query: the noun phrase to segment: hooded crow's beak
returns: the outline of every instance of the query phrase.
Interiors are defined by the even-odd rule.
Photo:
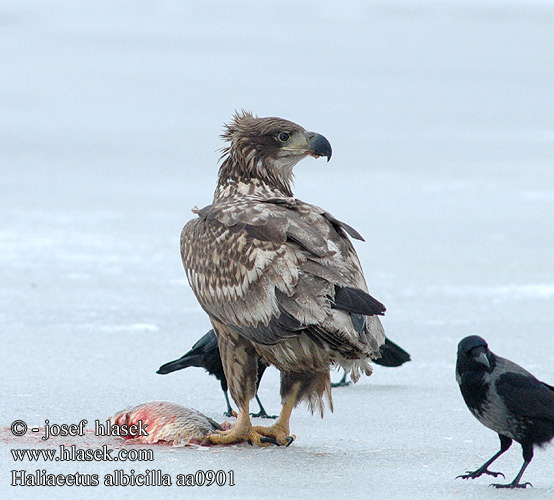
[[[475,359],[476,362],[483,365],[488,369],[490,368],[490,365],[486,352],[481,352]]]

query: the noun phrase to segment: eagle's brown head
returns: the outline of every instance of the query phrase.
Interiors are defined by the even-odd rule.
[[[293,168],[300,160],[309,155],[317,158],[323,156],[330,160],[332,153],[331,145],[325,137],[317,133],[307,131],[302,127],[290,121],[274,117],[260,118],[247,111],[236,112],[231,123],[224,125],[224,132],[221,137],[230,144],[222,150],[222,163],[219,173],[218,187],[216,191],[216,197],[231,194],[251,192],[253,186],[261,192],[267,191],[270,196],[280,195],[292,196],[291,186],[293,179]]]

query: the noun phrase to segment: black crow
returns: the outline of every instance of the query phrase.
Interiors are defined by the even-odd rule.
[[[456,376],[463,397],[472,414],[484,425],[498,433],[500,440],[500,450],[478,469],[459,476],[464,479],[475,478],[485,474],[496,477],[502,473],[489,471],[488,467],[511,446],[513,439],[522,445],[524,463],[514,480],[508,484],[492,484],[498,488],[524,488],[531,483],[520,483],[520,479],[533,457],[534,445],[543,446],[554,438],[554,387],[541,382],[530,373],[518,365],[491,352],[485,340],[478,336],[470,336],[463,339],[458,346]]]
[[[385,342],[380,347],[381,358],[375,359],[374,362],[379,365],[389,367],[397,367],[411,360],[410,354],[386,337],[385,338]],[[330,384],[333,388],[347,386],[352,382],[350,381],[346,381],[346,371],[345,371],[342,378],[339,382]]]
[[[213,375],[220,381],[227,405],[227,411],[223,414],[229,417],[233,416],[233,412],[228,397],[228,384],[224,372],[220,355],[216,336],[213,329],[208,332],[194,344],[191,350],[175,361],[169,362],[161,366],[156,373],[161,374],[165,374],[192,366],[204,368],[209,374]],[[276,418],[276,416],[268,416],[256,392],[255,397],[259,406],[259,412],[255,414],[250,414],[254,417],[269,418]],[[267,366],[262,362],[258,360],[258,365],[256,391]]]

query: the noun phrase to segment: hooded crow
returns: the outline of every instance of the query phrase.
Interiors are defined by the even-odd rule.
[[[488,467],[501,455],[510,448],[513,440],[521,444],[523,452],[523,465],[513,481],[507,484],[491,484],[498,488],[525,488],[531,483],[520,483],[521,477],[532,459],[534,446],[544,446],[554,438],[554,387],[540,381],[522,367],[491,352],[485,340],[478,336],[470,336],[463,339],[458,346],[456,376],[463,397],[470,411],[482,424],[498,433],[500,440],[500,450],[475,471],[466,471],[466,474],[458,476],[464,479],[472,479],[485,474],[497,477],[503,473],[489,471]]]

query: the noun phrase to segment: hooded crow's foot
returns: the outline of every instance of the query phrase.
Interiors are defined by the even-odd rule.
[[[259,418],[274,419],[279,418],[275,415],[268,415],[263,406],[257,394],[256,393],[255,397],[259,406],[259,412],[257,413],[251,413],[250,416]]]
[[[493,476],[494,477],[502,476],[503,478],[505,477],[503,473],[490,471],[487,469],[482,469],[480,468],[474,471],[466,471],[466,474],[456,476],[456,480],[457,478],[468,479],[472,479],[477,478],[484,474]]]
[[[339,382],[335,383],[331,383],[331,387],[334,388],[341,387],[345,387],[351,384],[353,382],[349,381],[347,383],[346,379],[347,375],[345,370],[343,377]]]
[[[257,413],[251,413],[250,416],[256,418],[275,419],[279,418],[278,417],[277,415],[268,415],[265,410],[261,410]]]
[[[511,489],[520,488],[525,488],[528,486],[533,487],[533,486],[530,482],[522,483],[512,483],[514,482],[507,484],[491,484],[490,486],[497,488],[507,488]]]

